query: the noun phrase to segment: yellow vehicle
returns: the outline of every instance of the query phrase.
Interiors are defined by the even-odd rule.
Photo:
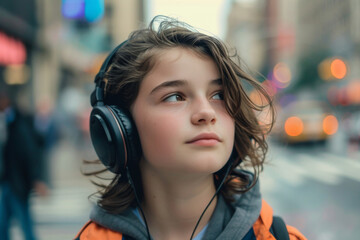
[[[272,136],[279,140],[290,143],[324,141],[337,132],[338,128],[338,119],[327,109],[323,103],[316,101],[298,101],[290,104],[278,112],[277,122],[275,124]]]

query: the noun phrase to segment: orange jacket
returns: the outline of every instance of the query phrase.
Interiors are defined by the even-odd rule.
[[[74,240],[110,240],[117,239],[122,240],[122,234],[101,226],[94,222],[89,221],[79,232]],[[270,232],[269,230],[272,224],[273,215],[273,211],[270,205],[267,204],[266,201],[262,200],[262,206],[259,218],[257,220],[253,225],[253,229],[257,240],[276,240],[274,236]],[[297,229],[291,226],[286,226],[289,233],[290,240],[307,240]]]
[[[89,221],[79,232],[74,240],[121,240],[122,238],[122,234],[101,226],[95,223],[96,222]]]
[[[276,238],[271,234],[269,230],[272,224],[273,218],[273,211],[270,205],[268,205],[266,201],[262,199],[262,206],[259,217],[253,226],[254,232],[257,240],[276,240]],[[287,229],[289,233],[290,240],[307,240],[297,229],[291,226],[287,225]]]

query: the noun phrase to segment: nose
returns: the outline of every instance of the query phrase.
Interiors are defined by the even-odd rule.
[[[192,124],[196,125],[209,124],[215,124],[216,122],[216,114],[215,110],[209,101],[205,99],[205,100],[198,101],[194,102],[194,109],[191,119]]]

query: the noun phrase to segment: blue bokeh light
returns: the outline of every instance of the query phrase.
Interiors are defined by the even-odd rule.
[[[65,18],[74,19],[80,19],[84,17],[85,1],[86,0],[62,0],[62,14]]]
[[[85,9],[85,17],[87,21],[91,22],[95,22],[101,19],[104,15],[104,0],[86,0]]]
[[[62,0],[62,14],[65,18],[72,19],[81,19],[85,20],[89,22],[94,22],[98,21],[103,18],[104,14],[104,0]]]

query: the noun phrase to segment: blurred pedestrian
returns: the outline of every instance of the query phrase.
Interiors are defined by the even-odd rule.
[[[40,171],[42,174],[42,179],[44,179],[48,185],[51,185],[51,177],[48,175],[51,162],[51,157],[55,146],[59,139],[59,133],[57,124],[53,109],[50,99],[46,98],[41,100],[37,105],[33,124],[35,128],[35,134],[37,137],[39,146],[41,147],[42,153],[42,158],[43,162],[40,166],[44,168]]]
[[[25,240],[36,240],[33,225],[33,219],[30,210],[29,201],[31,190],[35,190],[40,196],[46,196],[48,191],[47,187],[41,179],[41,165],[42,154],[35,135],[35,131],[31,122],[31,117],[24,115],[16,106],[12,104],[8,95],[3,89],[0,93],[0,121],[1,138],[0,142],[1,146],[1,152],[0,196],[0,240],[6,240],[10,239],[9,231],[10,233],[12,219],[16,219],[20,226],[24,234]]]

